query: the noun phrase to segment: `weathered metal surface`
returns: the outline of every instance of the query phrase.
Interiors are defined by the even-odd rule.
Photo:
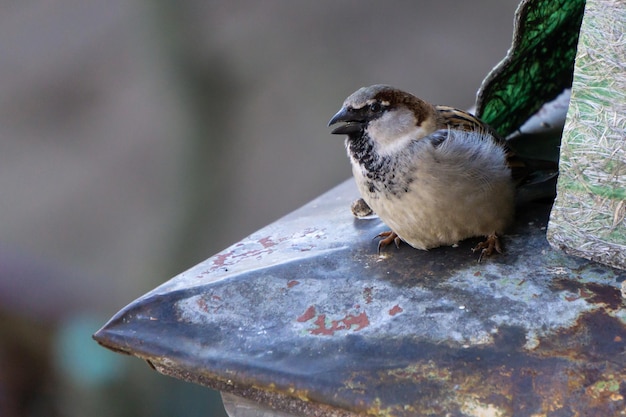
[[[503,240],[506,252],[478,264],[470,249],[477,240],[428,251],[390,247],[379,257],[373,236],[386,229],[378,219],[358,220],[350,212],[350,204],[358,195],[350,180],[309,204],[158,287],[121,311],[94,336],[105,347],[146,359],[161,372],[261,402],[296,415],[319,416],[377,415],[382,416],[544,416],[623,415],[626,411],[626,311],[620,288],[626,273],[552,250],[544,238],[549,205],[520,207],[517,224]]]
[[[279,411],[268,407],[255,401],[252,401],[229,393],[221,392],[224,407],[229,417],[297,417],[294,415]]]

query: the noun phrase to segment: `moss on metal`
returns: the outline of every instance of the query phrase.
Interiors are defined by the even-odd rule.
[[[626,3],[609,0],[588,0],[584,16],[576,59],[570,106],[562,140],[558,195],[551,215],[548,238],[552,245],[573,254],[621,268],[626,268],[626,52]]]

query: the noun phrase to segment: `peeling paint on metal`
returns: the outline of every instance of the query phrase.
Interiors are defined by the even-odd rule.
[[[549,206],[534,205],[521,209],[517,226],[503,238],[506,253],[478,264],[470,249],[476,241],[420,252],[405,245],[387,250],[379,257],[372,237],[386,228],[376,219],[353,219],[349,207],[357,193],[351,181],[160,286],[121,311],[94,337],[105,346],[150,360],[159,371],[272,404],[287,411],[314,416],[346,415],[403,416],[501,416],[620,415],[626,408],[626,314],[625,291],[626,273],[552,250],[545,240],[545,227]]]

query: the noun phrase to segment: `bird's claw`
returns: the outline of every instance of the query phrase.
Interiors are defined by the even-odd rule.
[[[378,254],[380,254],[381,250],[388,246],[393,242],[399,249],[401,240],[399,236],[395,232],[391,231],[387,231],[381,233],[374,237],[374,239],[381,238],[381,239],[378,243]]]
[[[478,263],[482,262],[483,257],[489,257],[495,252],[499,253],[503,253],[499,238],[496,234],[492,234],[486,237],[488,238],[483,242],[478,243],[473,249],[472,247],[472,252],[481,251],[478,259]]]

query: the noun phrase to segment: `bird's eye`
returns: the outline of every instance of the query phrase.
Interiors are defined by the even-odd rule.
[[[380,103],[379,102],[375,102],[370,105],[370,111],[373,113],[377,113],[381,111],[382,109],[382,107]]]

